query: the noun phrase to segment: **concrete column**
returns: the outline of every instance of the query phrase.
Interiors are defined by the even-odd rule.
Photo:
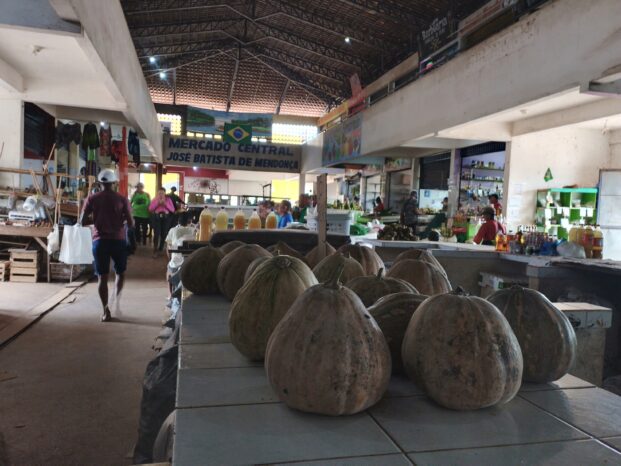
[[[299,178],[299,193],[300,195],[305,194],[306,174],[304,173],[300,173]]]
[[[24,131],[24,105],[22,99],[7,99],[1,100],[0,123],[0,167],[9,168],[21,168],[23,157]],[[9,174],[0,172],[0,190],[6,187],[20,189],[20,176],[16,174]]]

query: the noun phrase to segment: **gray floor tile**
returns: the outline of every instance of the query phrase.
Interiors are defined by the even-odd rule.
[[[411,466],[411,462],[406,456],[398,454],[393,455],[388,455],[366,456],[332,459],[327,459],[312,461],[307,461],[291,463],[277,463],[281,466],[289,465],[290,466],[311,466],[315,465],[328,466]]]
[[[605,438],[601,440],[618,450],[621,451],[621,435],[616,437]]]
[[[385,399],[371,409],[371,414],[404,450],[410,452],[452,448],[467,448],[586,438],[586,435],[559,421],[524,400],[517,398],[500,407],[473,411],[455,411],[442,408],[425,397],[410,397],[408,398],[391,398]]]
[[[263,363],[250,361],[245,357],[230,343],[223,343],[221,344],[192,344],[180,346],[180,369],[219,368],[246,367],[263,367]]]
[[[567,422],[597,437],[609,437],[621,435],[621,397],[598,388],[588,388],[586,389],[570,389],[534,392],[524,392],[519,395]]]
[[[424,392],[420,389],[405,375],[393,374],[391,378],[390,383],[386,392],[384,396],[388,398],[395,397],[399,397],[419,395],[424,395]]]
[[[368,415],[363,413],[354,416],[334,417],[306,414],[288,408],[283,403],[189,409],[177,410],[173,464],[180,466],[194,466],[198,464],[250,464],[316,460],[327,458],[399,453],[393,443]]]
[[[520,391],[523,392],[532,391],[553,390],[573,388],[593,388],[594,385],[586,381],[569,374],[567,374],[560,379],[556,381],[544,384],[530,383],[523,383]]]
[[[515,466],[563,466],[606,465],[621,464],[621,455],[613,450],[594,440],[581,440],[577,441],[556,442],[537,444],[508,446],[476,449],[457,450],[409,454],[410,458],[414,461],[417,466],[437,465],[450,466],[469,466],[492,465]]]
[[[187,369],[179,371],[177,390],[177,408],[250,404],[255,403],[278,402],[277,397],[269,384],[263,367],[248,367],[244,368],[214,369]]]
[[[197,344],[201,343],[205,344],[210,343],[229,343],[230,341],[228,324],[221,324],[217,325],[213,324],[190,324],[181,326],[180,344]]]
[[[229,309],[213,309],[190,312],[182,311],[182,321],[183,325],[206,324],[228,324]]]

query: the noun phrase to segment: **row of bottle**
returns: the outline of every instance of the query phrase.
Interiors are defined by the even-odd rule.
[[[209,208],[204,208],[200,215],[200,225],[198,237],[199,241],[208,241],[213,233],[214,223],[214,219],[212,213]],[[229,217],[223,206],[215,217],[215,231],[225,231],[228,229]],[[242,230],[246,228],[246,217],[242,209],[238,210],[233,218],[233,230]],[[262,229],[262,222],[255,208],[247,223],[247,230]],[[265,225],[265,229],[276,229],[278,224],[278,219],[273,210],[266,216]]]
[[[601,259],[603,258],[603,250],[604,244],[603,233],[597,224],[594,228],[590,225],[585,226],[583,225],[574,225],[569,232],[569,241],[582,245],[584,247],[586,258]]]

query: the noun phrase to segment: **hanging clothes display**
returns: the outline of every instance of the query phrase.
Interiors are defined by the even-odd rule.
[[[82,137],[82,133],[81,128],[79,123],[69,124],[65,124],[59,121],[56,127],[55,137],[56,149],[64,149],[69,151],[71,142],[73,142],[77,145],[80,144]]]
[[[100,145],[99,152],[99,161],[98,161],[100,165],[106,165],[110,164],[111,159],[112,145],[112,130],[110,126],[107,127],[109,128],[101,127],[99,133],[99,141]]]
[[[128,153],[132,156],[132,160],[136,165],[140,165],[140,147],[139,140],[137,132],[133,131],[134,130],[129,130],[128,135]]]
[[[86,164],[86,174],[89,176],[97,176],[97,171],[96,151],[100,146],[99,137],[98,135],[97,126],[91,122],[88,122],[84,127],[82,137],[82,148],[87,151]]]

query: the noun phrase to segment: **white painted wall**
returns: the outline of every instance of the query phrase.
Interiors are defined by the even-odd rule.
[[[610,146],[611,156],[610,168],[614,168],[621,169],[621,129],[611,132],[609,135]]]
[[[595,187],[599,181],[599,168],[611,168],[611,149],[609,136],[596,129],[575,128],[567,127],[514,137],[507,149],[507,167],[505,180],[509,183],[506,197],[505,213],[510,228],[515,229],[519,224],[533,224],[536,205],[536,191],[540,189],[557,188],[575,184],[581,187]],[[547,168],[551,169],[554,179],[548,182],[543,179]]]
[[[21,168],[23,152],[24,105],[20,99],[9,99],[1,101],[0,120],[0,167],[11,168]],[[15,175],[0,173],[0,190],[6,187],[14,188],[20,188],[20,179],[19,175]]]
[[[556,0],[548,3],[541,10],[525,17],[517,23],[460,55],[446,64],[374,105],[366,111],[363,123],[363,154],[372,154],[400,145],[412,139],[435,134],[439,131],[466,123],[585,84],[621,64],[621,35],[619,29],[621,14],[621,0]]]
[[[301,165],[301,171],[305,173],[318,168],[322,167],[322,151],[324,134],[320,133],[313,139],[302,146]]]

